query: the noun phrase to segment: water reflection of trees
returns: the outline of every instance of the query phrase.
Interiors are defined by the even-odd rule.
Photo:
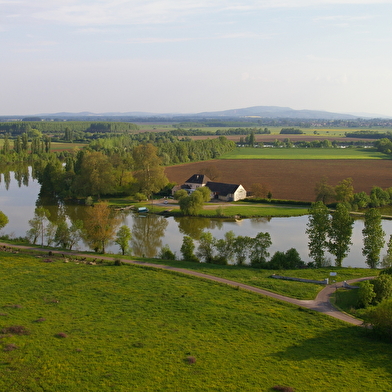
[[[159,248],[162,247],[162,238],[164,235],[168,223],[165,217],[154,215],[143,216],[139,215],[134,217],[133,227],[131,231],[132,235],[131,245],[133,254],[139,256],[152,257],[156,256]]]
[[[14,175],[14,179],[18,182],[18,187],[24,186],[28,186],[30,173],[29,172],[29,167],[27,164],[23,164],[19,163],[21,164],[3,165],[0,164],[0,182],[4,181],[5,187],[7,191],[10,185],[11,179],[11,171]]]
[[[222,220],[206,218],[190,217],[176,217],[175,220],[178,224],[179,231],[183,234],[189,236],[195,240],[199,240],[201,234],[207,229],[221,229],[223,226],[223,222]]]

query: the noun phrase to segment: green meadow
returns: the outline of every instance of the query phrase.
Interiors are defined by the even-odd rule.
[[[363,329],[346,324],[330,317],[230,287],[163,271],[128,265],[118,266],[101,264],[95,266],[57,260],[45,263],[45,259],[22,254],[0,253],[0,390],[7,391],[173,391],[271,391],[275,385],[288,386],[298,391],[389,391],[392,380],[392,352],[389,345],[373,339],[371,334]]]
[[[364,148],[287,148],[248,148],[237,148],[231,152],[225,154],[219,157],[219,159],[297,159],[319,159],[326,160],[349,159],[390,159],[387,155],[381,153],[371,148],[366,149]]]

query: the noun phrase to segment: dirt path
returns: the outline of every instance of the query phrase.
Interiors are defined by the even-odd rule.
[[[320,291],[315,300],[301,300],[285,296],[252,286],[223,278],[218,277],[195,271],[164,265],[140,261],[122,259],[122,262],[137,265],[172,271],[205,279],[236,287],[259,294],[296,305],[305,308],[319,312],[354,325],[361,326],[362,321],[340,311],[331,304],[330,299],[335,290],[343,286],[343,282],[339,282],[335,284],[326,286],[323,290]],[[33,251],[48,252],[48,249],[43,249],[27,246],[16,246],[0,242],[0,246],[4,246],[8,248],[13,248]],[[52,253],[73,256],[91,258],[97,258],[97,256],[68,251],[62,251],[52,250]],[[373,277],[361,278],[346,281],[350,284],[365,280],[372,279]],[[99,259],[109,260],[113,260],[113,257],[99,255]]]

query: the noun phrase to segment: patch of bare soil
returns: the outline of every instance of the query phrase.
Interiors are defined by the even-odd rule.
[[[272,193],[272,198],[305,201],[315,201],[315,195],[314,190],[316,185],[323,177],[327,177],[330,185],[334,186],[342,180],[351,177],[353,181],[355,192],[366,191],[368,194],[373,186],[378,186],[382,188],[388,188],[392,186],[392,160],[258,160],[213,160],[179,165],[166,168],[166,174],[170,182],[181,184],[194,174],[200,173],[203,169],[215,167],[220,174],[214,181],[224,182],[234,184],[241,184],[249,191],[253,183],[266,184]]]

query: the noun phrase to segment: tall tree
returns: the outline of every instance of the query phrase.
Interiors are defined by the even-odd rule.
[[[306,234],[308,235],[309,241],[308,240],[309,255],[314,261],[317,267],[321,267],[323,264],[325,251],[328,247],[327,236],[330,226],[328,209],[323,202],[319,201],[312,204],[311,208],[309,210],[309,220],[307,224]]]
[[[381,266],[384,268],[388,268],[392,267],[392,235],[390,235],[389,240],[387,245],[388,245],[386,256],[385,254],[384,257],[383,257]]]
[[[41,244],[43,247],[44,243],[45,226],[46,222],[50,216],[50,212],[43,207],[37,207],[35,210],[35,214],[33,219],[29,220],[29,225],[32,227],[27,231],[27,235],[32,241],[34,245],[40,236],[41,238]]]
[[[346,205],[338,202],[336,210],[332,215],[332,218],[330,222],[330,228],[328,234],[329,238],[328,247],[330,253],[336,257],[335,263],[337,267],[341,267],[343,259],[348,255],[350,245],[352,245],[351,239],[354,221],[352,217],[350,216],[349,211]]]
[[[124,255],[128,252],[130,248],[129,244],[132,236],[131,231],[128,226],[124,225],[123,226],[122,225],[118,231],[117,230],[115,241],[120,247],[122,254],[123,255]]]
[[[332,186],[328,184],[328,180],[327,177],[323,177],[320,182],[317,183],[315,187],[316,201],[321,201],[325,204],[327,204],[333,201],[335,197],[335,191],[333,187]]]
[[[90,246],[96,251],[100,251],[105,254],[105,248],[109,241],[113,240],[118,226],[120,222],[120,220],[113,212],[110,208],[107,203],[102,202],[94,205],[94,207],[88,207],[87,213],[87,218],[84,224],[85,237]]]
[[[261,268],[265,265],[269,256],[268,248],[270,247],[272,243],[271,239],[270,234],[266,232],[267,233],[260,232],[256,236],[252,241],[252,246],[250,256],[250,263],[252,267]]]
[[[198,249],[196,255],[201,259],[205,261],[203,262],[209,263],[213,263],[214,259],[213,250],[215,243],[215,239],[210,232],[203,232],[200,237]]]
[[[337,201],[345,203],[350,203],[353,201],[354,197],[354,188],[352,184],[353,181],[352,178],[348,178],[341,181],[337,184],[335,188],[336,198]]]
[[[195,246],[192,238],[188,236],[184,236],[183,238],[183,242],[180,250],[182,255],[182,259],[186,261],[199,262],[199,261],[195,254],[194,255]]]
[[[164,172],[164,168],[161,166],[161,160],[157,154],[157,148],[151,144],[147,144],[139,145],[133,149],[133,158],[136,171],[134,175],[138,183],[138,191],[145,194],[149,199],[152,194],[161,190],[168,182],[168,180]]]
[[[77,172],[77,176],[73,185],[73,189],[76,194],[82,196],[98,196],[98,198],[102,195],[114,192],[115,188],[115,179],[113,167],[109,160],[109,158],[100,152],[92,152],[81,155],[81,159],[80,168]]]
[[[376,209],[372,208],[365,211],[365,216],[364,229],[362,230],[363,236],[364,247],[362,249],[362,254],[366,257],[366,261],[367,265],[371,268],[376,268],[379,263],[380,253],[385,241],[384,239],[385,233],[382,228],[382,221],[380,212]]]

